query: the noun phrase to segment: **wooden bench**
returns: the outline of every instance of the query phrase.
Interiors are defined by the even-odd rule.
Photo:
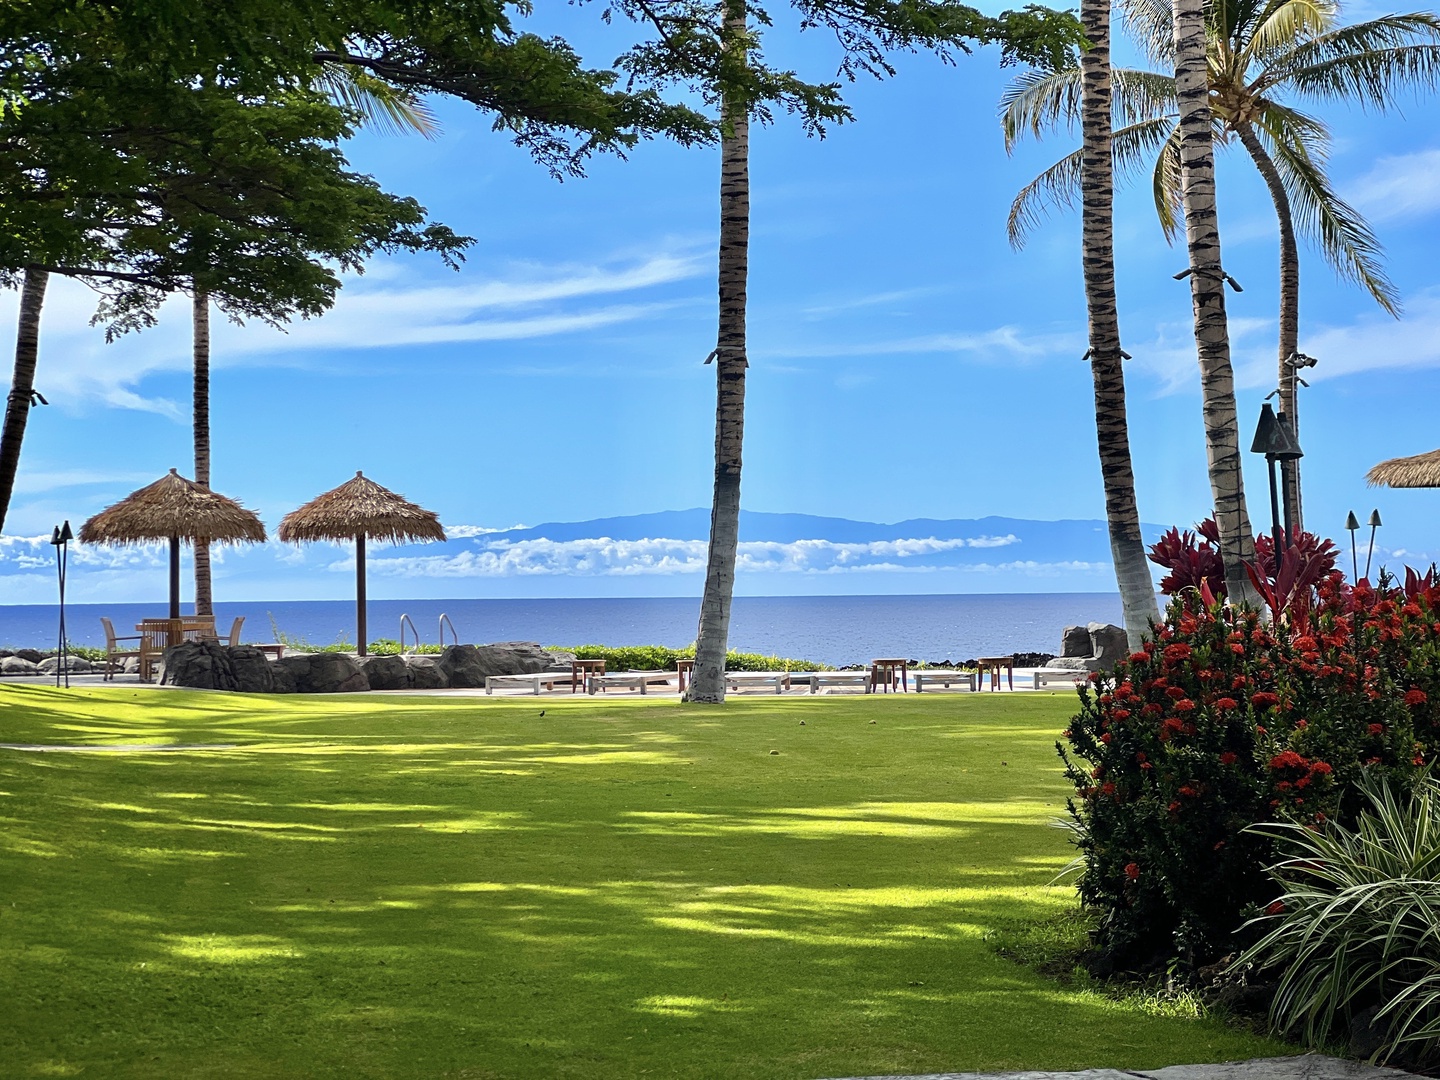
[[[567,671],[558,672],[551,671],[529,674],[487,676],[485,682],[485,693],[490,696],[495,688],[520,687],[531,687],[534,695],[538,696],[542,688],[553,691],[557,683],[570,683],[573,678],[572,673]]]
[[[910,672],[916,693],[923,692],[925,683],[937,684],[948,689],[953,683],[963,685],[973,692],[978,690],[978,672],[950,669],[924,669]]]
[[[668,687],[672,680],[678,680],[677,672],[659,671],[611,673],[593,675],[589,678],[588,691],[592,696],[598,691],[607,690],[612,687],[636,689],[643,695],[647,693],[647,687],[658,684]]]
[[[1077,687],[1088,678],[1089,672],[1085,670],[1061,669],[1037,669],[1032,674],[1032,685],[1035,690],[1044,689],[1051,682],[1067,683],[1070,688]]]
[[[809,676],[810,693],[816,694],[822,686],[845,686],[862,685],[866,694],[874,692],[874,684],[871,670],[859,671],[833,672],[816,673]]]
[[[738,690],[748,686],[759,686],[773,685],[775,694],[779,695],[790,689],[791,677],[789,672],[727,672],[725,674],[726,688]]]

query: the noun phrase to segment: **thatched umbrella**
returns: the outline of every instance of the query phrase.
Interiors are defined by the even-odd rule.
[[[365,544],[367,538],[379,538],[397,543],[415,541],[445,541],[446,536],[435,512],[426,510],[368,479],[358,470],[354,478],[286,515],[279,526],[278,537],[285,542],[354,540],[356,547],[357,638],[359,655],[367,654]]]
[[[1367,474],[1369,485],[1402,488],[1431,488],[1440,487],[1440,449],[1409,457],[1390,459],[1374,466]]]
[[[179,587],[180,542],[259,543],[266,541],[265,528],[257,516],[233,500],[209,490],[206,486],[180,476],[173,467],[167,476],[135,492],[84,522],[79,532],[80,542],[122,545],[168,539],[170,547],[169,582],[169,618],[180,618]]]

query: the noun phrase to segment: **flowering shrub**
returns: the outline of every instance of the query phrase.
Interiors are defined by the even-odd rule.
[[[1373,769],[1405,788],[1440,752],[1440,592],[1434,576],[1413,575],[1407,591],[1388,582],[1351,588],[1331,572],[1307,609],[1281,625],[1265,624],[1253,610],[1226,608],[1193,591],[1174,600],[1152,640],[1109,673],[1096,673],[1059,748],[1077,795],[1070,803],[1083,863],[1081,899],[1102,912],[1098,944],[1113,964],[1124,967],[1157,965],[1172,959],[1197,966],[1226,952],[1249,907],[1264,903],[1273,890],[1263,871],[1274,855],[1269,837],[1242,831],[1259,822],[1278,819],[1305,824],[1353,820],[1362,801],[1355,788],[1363,770]]]

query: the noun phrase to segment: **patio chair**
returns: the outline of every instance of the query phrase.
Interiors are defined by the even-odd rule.
[[[229,635],[216,635],[215,639],[219,644],[227,646],[232,646],[240,644],[242,626],[245,620],[245,616],[241,616],[234,619]]]
[[[108,681],[112,679],[114,673],[124,665],[118,662],[131,658],[139,659],[141,654],[139,650],[122,650],[120,642],[141,642],[142,635],[117,636],[111,620],[107,617],[100,617],[106,638],[106,653],[103,680]]]
[[[140,623],[139,676],[142,682],[150,682],[154,672],[154,667],[170,643],[172,619],[145,619]]]

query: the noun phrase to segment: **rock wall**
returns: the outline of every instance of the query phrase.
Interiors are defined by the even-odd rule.
[[[526,674],[552,670],[568,670],[568,659],[552,654],[532,642],[509,642],[483,646],[464,645],[450,646],[438,657],[429,655],[357,657],[346,653],[295,653],[274,661],[252,646],[223,646],[214,642],[186,642],[165,650],[159,680],[172,686],[256,693],[346,693],[379,690],[482,688],[488,675]]]

